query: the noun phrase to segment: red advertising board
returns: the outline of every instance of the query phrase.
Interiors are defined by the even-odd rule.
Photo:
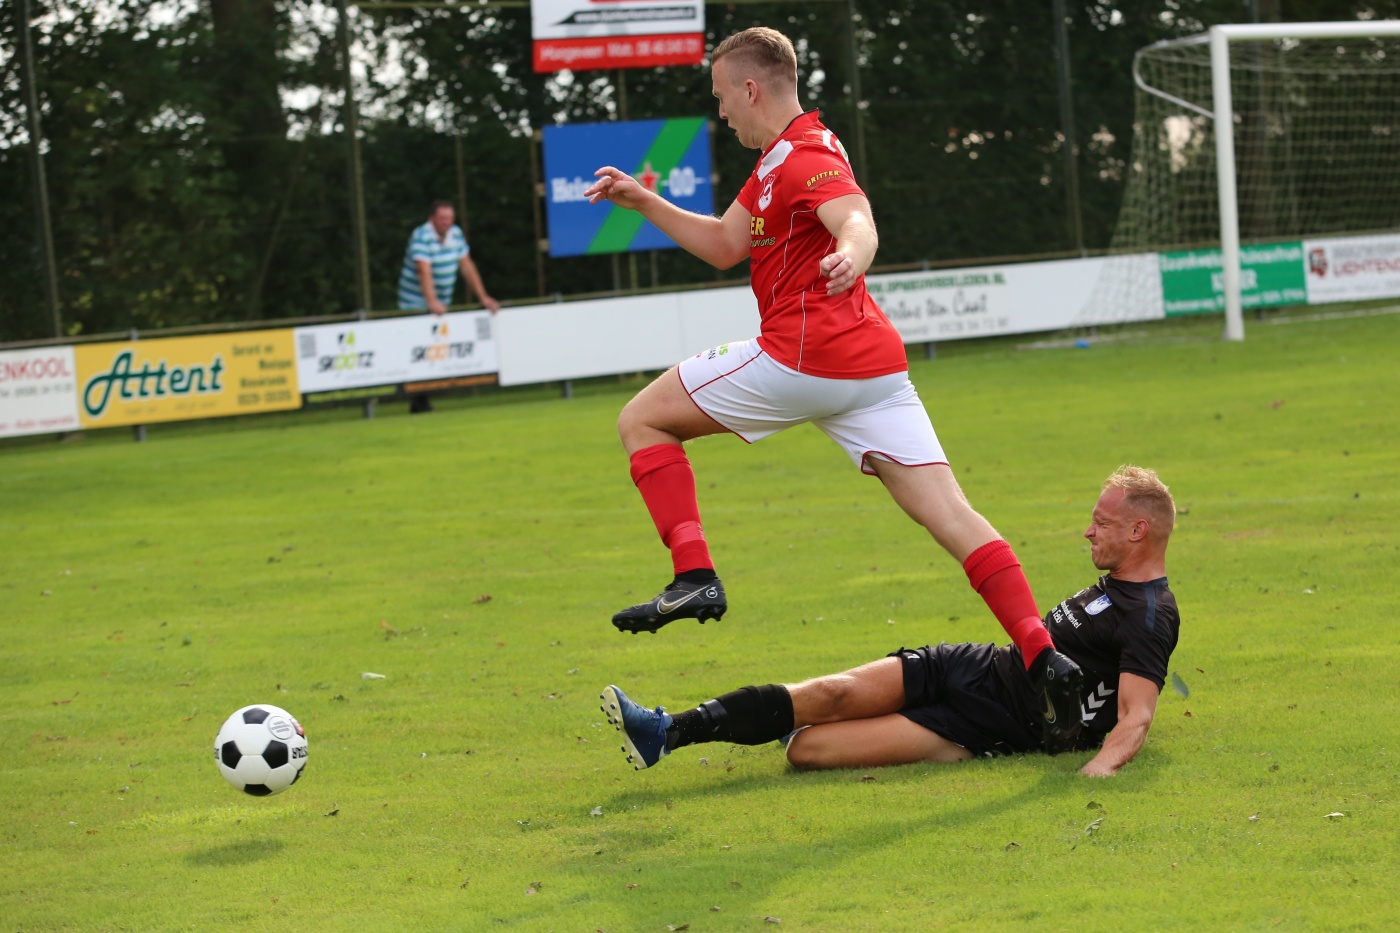
[[[541,73],[569,70],[632,68],[698,64],[704,59],[705,45],[703,0],[531,0],[534,71]]]
[[[574,70],[648,67],[699,64],[704,56],[704,34],[671,34],[650,36],[595,37],[575,39],[538,40],[534,44],[534,71],[541,73],[570,69]]]

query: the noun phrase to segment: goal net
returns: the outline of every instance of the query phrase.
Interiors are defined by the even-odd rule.
[[[1205,301],[1190,310],[1213,310],[1227,302],[1221,253],[1227,261],[1233,248],[1244,256],[1243,306],[1290,303],[1288,294],[1265,296],[1250,256],[1260,257],[1259,271],[1279,256],[1279,245],[1307,238],[1400,230],[1400,22],[1219,26],[1209,34],[1158,43],[1138,51],[1133,65],[1137,88],[1133,143],[1120,215],[1112,242],[1114,254],[1159,253],[1164,275],[1196,264],[1221,287],[1221,304]],[[1109,259],[1101,285],[1098,317],[1111,320],[1116,310],[1129,320],[1145,286],[1127,259]],[[1222,88],[1212,82],[1223,57],[1228,59],[1228,79]],[[1217,146],[1217,126],[1233,127],[1228,147]],[[1227,40],[1213,57],[1212,36],[1220,32]]]

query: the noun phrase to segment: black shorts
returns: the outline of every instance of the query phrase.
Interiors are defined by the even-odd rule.
[[[902,648],[888,656],[902,658],[906,706],[898,712],[908,719],[967,749],[980,758],[1036,751],[1042,748],[1041,737],[1017,717],[1008,689],[997,672],[995,659],[998,648],[989,644],[943,644],[936,647]]]

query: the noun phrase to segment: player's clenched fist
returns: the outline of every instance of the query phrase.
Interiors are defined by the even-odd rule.
[[[858,277],[854,265],[844,252],[834,252],[820,259],[819,268],[822,275],[828,279],[827,290],[829,294],[834,295],[839,294],[852,286]]]

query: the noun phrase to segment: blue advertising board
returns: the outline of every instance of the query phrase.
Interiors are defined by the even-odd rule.
[[[549,234],[549,256],[560,257],[677,248],[671,239],[635,212],[604,202],[590,205],[582,193],[595,181],[594,172],[603,165],[616,166],[678,206],[701,214],[713,214],[714,202],[711,180],[710,134],[706,117],[545,127],[543,134],[546,214]]]

